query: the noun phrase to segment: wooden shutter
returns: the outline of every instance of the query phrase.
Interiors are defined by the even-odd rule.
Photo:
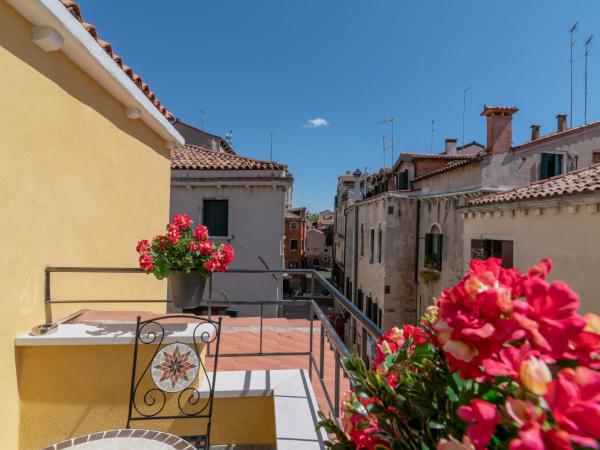
[[[228,236],[228,200],[204,200],[203,223],[208,229],[210,236],[217,236],[221,237]]]
[[[554,176],[562,174],[563,162],[563,154],[555,154],[555,164],[554,162],[555,171]]]
[[[442,253],[443,235],[441,234],[438,234],[434,235],[435,239],[434,238],[435,248],[434,246],[436,257],[436,266],[435,268],[440,271],[442,270]]]
[[[513,268],[513,241],[503,240],[502,243],[502,266],[505,268]]]

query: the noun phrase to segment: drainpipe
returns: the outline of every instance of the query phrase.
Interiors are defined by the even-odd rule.
[[[420,229],[420,218],[421,202],[418,198],[417,203],[416,211],[417,215],[415,223],[416,221],[415,256],[414,275],[416,291],[416,296],[415,300],[416,304],[416,316],[416,323],[418,323],[420,310],[419,291],[419,251],[420,247],[419,243]]]

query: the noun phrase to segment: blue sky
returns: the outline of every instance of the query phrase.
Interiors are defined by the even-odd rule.
[[[600,0],[583,0],[569,2],[554,0],[536,1],[422,0],[409,2],[397,0],[193,0],[170,2],[159,0],[79,0],[86,20],[98,26],[100,37],[112,43],[114,50],[148,82],[159,98],[177,117],[196,126],[221,135],[233,129],[233,146],[242,155],[268,160],[270,132],[274,133],[274,159],[288,164],[295,178],[294,203],[316,211],[332,207],[337,176],[358,167],[374,171],[383,165],[381,142],[384,129],[375,125],[380,118],[395,117],[395,151],[428,152],[431,146],[431,123],[434,119],[434,151],[442,151],[444,138],[461,138],[463,88],[471,86],[467,100],[465,140],[485,142],[485,122],[479,115],[484,103],[520,107],[513,121],[513,142],[527,141],[532,123],[542,124],[542,135],[554,131],[556,113],[569,113],[569,57],[568,30],[575,21],[579,22],[574,53],[574,126],[583,123],[583,39],[593,33],[600,42]],[[588,83],[588,121],[600,120],[600,56],[592,46]],[[313,119],[324,119],[313,124],[322,126],[306,126]]]

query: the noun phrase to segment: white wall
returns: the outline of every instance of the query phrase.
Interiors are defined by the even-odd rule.
[[[284,231],[284,205],[285,189],[281,187],[248,185],[230,186],[223,184],[220,188],[213,186],[193,186],[171,185],[171,216],[178,213],[189,213],[195,224],[201,223],[203,199],[229,199],[229,236],[228,243],[235,248],[235,261],[231,264],[230,269],[265,269],[265,265],[259,260],[260,256],[271,269],[283,269],[282,243]],[[276,279],[270,274],[215,274],[213,278],[213,299],[251,300],[282,299],[282,279],[279,274]],[[240,307],[231,307],[239,310],[241,315],[254,315],[258,308]]]

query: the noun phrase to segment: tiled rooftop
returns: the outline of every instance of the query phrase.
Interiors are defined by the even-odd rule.
[[[287,166],[279,163],[259,160],[251,158],[239,156],[207,149],[195,145],[187,144],[174,148],[171,152],[171,165],[172,169],[185,170],[285,170]]]
[[[82,25],[87,31],[113,60],[128,76],[133,82],[148,98],[155,106],[169,121],[173,121],[175,118],[172,113],[165,108],[156,97],[155,93],[151,91],[148,85],[144,82],[139,74],[133,72],[132,68],[123,63],[122,58],[113,51],[112,45],[108,42],[100,39],[96,27],[93,25],[84,21],[80,7],[74,0],[59,0]]]
[[[467,205],[474,206],[501,203],[523,200],[527,200],[552,197],[562,195],[577,194],[595,191],[600,191],[600,164],[596,164],[588,168],[582,169],[545,180],[540,181],[524,186],[498,193],[491,194],[471,200]]]
[[[411,182],[417,181],[434,176],[462,167],[469,165],[482,159],[484,155],[478,154],[480,155],[472,155],[468,158],[456,163],[449,164],[443,167],[423,174],[418,176],[411,179]]]
[[[427,153],[402,153],[401,158],[415,159],[426,160],[447,160],[451,161],[456,160],[465,160],[474,159],[477,155],[469,155],[449,154],[441,153],[437,154]]]
[[[577,127],[567,129],[567,130],[559,132],[554,132],[534,140],[531,140],[517,146],[512,147],[512,151],[518,151],[532,146],[541,143],[545,143],[553,139],[561,138],[567,136],[575,134],[579,132],[595,128],[600,125],[600,121],[596,121],[588,124]]]

